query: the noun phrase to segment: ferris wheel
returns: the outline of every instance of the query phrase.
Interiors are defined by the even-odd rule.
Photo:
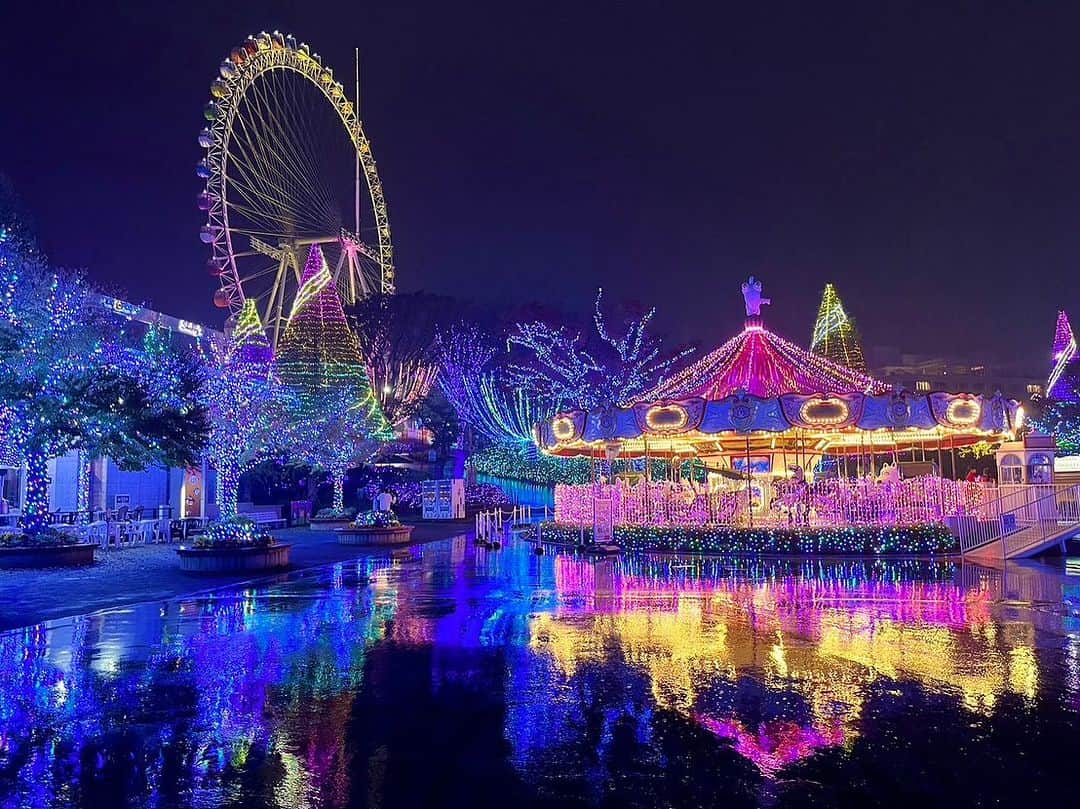
[[[254,299],[271,343],[275,347],[287,324],[308,250],[319,244],[344,303],[352,303],[374,293],[393,293],[396,281],[387,208],[371,149],[355,106],[319,55],[293,37],[276,32],[250,36],[221,63],[203,114],[208,123],[197,138],[207,154],[197,165],[197,175],[206,182],[197,204],[208,215],[199,237],[212,248],[207,268],[222,283],[214,298],[215,305],[238,313],[246,299]]]

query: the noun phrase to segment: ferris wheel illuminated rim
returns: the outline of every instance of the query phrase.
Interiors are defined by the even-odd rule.
[[[221,286],[214,298],[215,305],[238,313],[247,297],[257,298],[260,315],[274,346],[285,327],[307,249],[313,244],[338,245],[340,260],[329,268],[346,303],[377,292],[389,294],[395,291],[395,273],[390,227],[385,199],[370,145],[354,106],[332,72],[306,44],[298,44],[293,36],[264,32],[248,38],[221,63],[218,78],[211,84],[211,100],[203,111],[209,125],[199,134],[199,142],[206,150],[206,157],[198,163],[197,174],[205,180],[205,189],[199,197],[199,207],[206,212],[207,222],[200,230],[200,239],[211,247],[208,271],[219,277]],[[358,233],[341,228],[337,233],[293,234],[246,228],[239,221],[235,179],[230,176],[230,150],[238,123],[237,116],[256,83],[277,71],[290,71],[319,91],[334,111],[353,147],[359,175],[363,177],[374,221],[375,244],[363,244]],[[245,267],[245,259],[257,255],[279,263],[271,283],[266,276],[256,279]],[[261,195],[250,191],[242,202],[251,207]],[[274,199],[275,189],[271,182],[265,190],[267,201]]]

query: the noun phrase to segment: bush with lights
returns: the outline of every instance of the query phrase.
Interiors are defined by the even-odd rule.
[[[959,552],[958,541],[944,526],[932,524],[902,527],[863,527],[787,529],[714,526],[666,527],[652,526],[615,526],[613,540],[625,550],[646,551],[769,555],[872,555],[933,556]],[[578,544],[582,536],[582,527],[567,524],[545,523],[540,528],[540,535],[545,542],[573,545]],[[591,541],[592,527],[585,527],[584,534],[586,543]]]
[[[274,538],[267,532],[259,527],[252,519],[235,515],[211,523],[207,528],[205,533],[194,538],[193,543],[194,547],[203,549],[220,548],[233,548],[264,547],[274,544]]]
[[[392,509],[384,511],[371,510],[360,513],[353,522],[353,526],[359,528],[383,528],[396,527],[401,525],[400,520]]]
[[[352,520],[356,513],[356,510],[351,508],[345,508],[330,507],[320,509],[314,516],[313,520],[320,521],[329,521]]]
[[[75,534],[68,532],[62,532],[47,528],[34,534],[28,534],[22,531],[10,531],[0,532],[0,548],[43,547],[60,547],[77,544],[82,541]]]

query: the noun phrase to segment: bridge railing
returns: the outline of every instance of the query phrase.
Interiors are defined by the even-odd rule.
[[[1060,533],[1062,528],[1074,524],[1080,526],[1080,484],[1038,484],[1012,487],[1001,490],[995,499],[982,503],[977,512],[956,516],[961,552],[965,554],[1001,540],[1002,558],[1010,558],[1024,550],[1041,544],[1051,537]]]

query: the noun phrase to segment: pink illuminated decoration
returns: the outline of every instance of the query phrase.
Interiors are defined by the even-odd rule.
[[[1065,312],[1060,310],[1057,320],[1053,348],[1053,367],[1047,382],[1047,396],[1052,401],[1075,401],[1077,388],[1080,388],[1080,359],[1077,355],[1077,343],[1071,325]]]
[[[772,775],[785,766],[800,761],[820,749],[841,745],[846,738],[842,722],[837,720],[822,728],[801,725],[789,720],[765,721],[754,732],[737,719],[716,719],[702,715],[695,715],[695,720],[715,735],[733,741],[735,751],[752,762],[765,774]]]
[[[907,625],[939,626],[965,630],[988,623],[994,596],[988,588],[966,588],[949,581],[892,581],[858,577],[817,578],[798,575],[781,575],[759,582],[692,571],[680,576],[670,566],[672,560],[661,557],[631,559],[625,557],[600,563],[564,555],[555,558],[555,589],[564,601],[580,597],[605,596],[603,604],[593,603],[594,610],[616,614],[641,607],[678,611],[681,602],[722,604],[772,620],[777,615],[806,616],[812,623],[799,625],[816,637],[820,631],[820,609],[859,610],[863,614]],[[803,610],[813,604],[814,611]]]
[[[848,526],[889,527],[936,524],[951,516],[995,517],[981,514],[986,496],[985,488],[977,483],[949,480],[932,475],[902,479],[822,479],[810,483],[795,480],[759,481],[761,503],[754,502],[754,526],[840,528]],[[750,521],[750,506],[745,485],[711,491],[690,482],[641,482],[632,486],[622,479],[614,484],[559,485],[555,487],[555,522],[578,526],[592,526],[594,498],[611,499],[614,523],[623,526],[744,526]]]
[[[749,320],[741,332],[693,365],[673,376],[645,396],[643,400],[699,396],[709,400],[720,400],[741,390],[760,397],[773,397],[791,393],[839,394],[844,393],[881,393],[888,389],[886,384],[866,374],[851,370],[806,350],[766,329],[759,320]]]

